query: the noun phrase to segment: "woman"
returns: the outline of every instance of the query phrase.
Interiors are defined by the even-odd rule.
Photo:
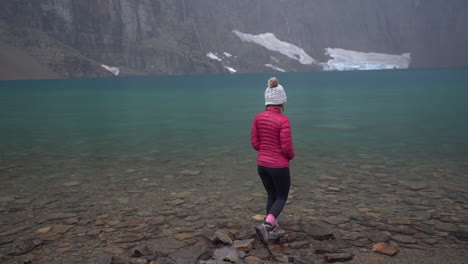
[[[265,92],[265,101],[266,109],[255,117],[252,125],[251,134],[251,143],[254,149],[258,151],[257,162],[258,168],[258,172],[268,196],[266,208],[267,217],[264,222],[256,227],[256,231],[264,244],[268,244],[268,240],[274,240],[278,239],[284,235],[284,231],[280,229],[277,220],[285,205],[288,195],[290,187],[290,176],[289,163],[295,156],[293,145],[289,120],[286,116],[282,114],[287,97],[283,87],[279,83],[277,79],[274,77],[268,80],[268,86]]]

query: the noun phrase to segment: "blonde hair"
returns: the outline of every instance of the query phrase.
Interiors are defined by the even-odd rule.
[[[279,82],[277,78],[275,77],[273,77],[269,79],[268,82],[268,86],[269,88],[273,88],[277,86],[278,86]]]

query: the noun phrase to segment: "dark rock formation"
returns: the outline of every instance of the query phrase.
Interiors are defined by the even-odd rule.
[[[274,64],[288,71],[301,71],[320,70],[317,66],[302,64],[281,54],[270,51],[256,44],[243,42],[231,31],[236,30],[249,34],[274,33],[278,39],[294,44],[319,61],[326,61],[325,48],[331,47],[366,52],[376,52],[392,54],[412,53],[411,67],[458,67],[467,65],[468,53],[465,48],[467,42],[468,6],[464,0],[453,0],[449,2],[433,0],[399,0],[395,1],[375,0],[332,1],[324,0],[300,0],[293,3],[279,0],[262,0],[258,1],[240,0],[227,1],[147,0],[84,0],[80,1],[62,0],[3,0],[0,4],[0,79],[114,76],[100,64],[119,67],[121,76],[136,75],[164,75],[226,73],[229,66],[241,73],[274,71],[264,64]],[[222,62],[206,57],[207,52],[213,52],[222,58]],[[227,52],[233,56],[229,58],[222,53]]]

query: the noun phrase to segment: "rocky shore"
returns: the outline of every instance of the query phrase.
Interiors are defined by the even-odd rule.
[[[121,264],[146,263],[156,264],[281,263],[409,263],[464,263],[468,257],[468,188],[465,177],[468,173],[468,166],[462,162],[419,163],[383,158],[378,163],[366,158],[341,160],[316,158],[313,163],[299,159],[292,168],[293,186],[287,205],[279,220],[287,235],[280,241],[266,246],[259,241],[253,227],[263,220],[265,194],[255,170],[255,161],[242,157],[223,153],[222,158],[217,152],[201,160],[179,161],[170,157],[127,157],[113,158],[84,155],[72,158],[45,157],[26,163],[1,161],[0,166],[0,220],[0,263],[68,263]]]

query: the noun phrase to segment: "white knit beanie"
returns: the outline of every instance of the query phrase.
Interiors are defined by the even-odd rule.
[[[275,87],[267,87],[265,91],[265,105],[279,105],[283,104],[287,102],[287,97],[283,87],[279,84]]]

